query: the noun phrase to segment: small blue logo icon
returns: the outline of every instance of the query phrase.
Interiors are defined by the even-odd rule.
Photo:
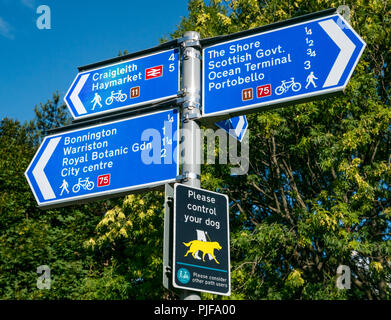
[[[177,277],[180,282],[184,284],[187,284],[190,280],[190,272],[185,268],[180,268],[177,273]]]

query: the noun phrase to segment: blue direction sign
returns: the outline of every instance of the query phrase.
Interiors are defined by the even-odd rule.
[[[224,130],[233,137],[237,139],[237,140],[241,142],[247,130],[248,126],[248,124],[246,116],[237,116],[239,117],[234,117],[229,119],[220,121],[215,123],[218,127]]]
[[[245,113],[261,109],[273,105],[287,103],[333,92],[341,91],[345,88],[366,44],[345,20],[338,13],[328,16],[282,27],[210,46],[203,50],[203,117]]]
[[[142,105],[167,99],[176,96],[179,89],[179,49],[172,49],[152,54],[134,58],[128,60],[80,73],[76,77],[64,98],[67,105],[72,115],[75,119],[79,119],[105,113]]]
[[[179,172],[179,149],[177,145],[177,134],[179,127],[178,113],[175,109],[143,115],[57,134],[46,137],[26,171],[25,174],[39,206],[50,207],[79,202],[86,199],[107,198],[141,188],[153,187],[165,183],[174,182]]]

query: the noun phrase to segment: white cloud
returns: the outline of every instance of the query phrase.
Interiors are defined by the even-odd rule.
[[[1,16],[0,19],[0,35],[9,39],[13,40],[14,38],[14,36],[12,32],[12,28]]]

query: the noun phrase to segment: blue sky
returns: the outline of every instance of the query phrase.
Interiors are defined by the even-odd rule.
[[[0,0],[0,119],[7,116],[22,122],[34,118],[34,106],[46,101],[52,97],[52,93],[58,90],[62,99],[77,74],[77,67],[118,56],[118,52],[127,49],[130,53],[156,46],[160,38],[174,31],[183,16],[187,16],[187,0],[172,0],[168,1],[154,0],[143,1],[115,0],[107,1],[85,0]],[[40,5],[49,5],[51,12],[51,30],[41,30],[37,28],[36,21],[40,15],[35,12]]]

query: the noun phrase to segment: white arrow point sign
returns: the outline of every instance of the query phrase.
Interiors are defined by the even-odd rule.
[[[356,47],[353,43],[342,30],[334,20],[330,19],[318,23],[323,29],[336,44],[340,48],[340,52],[323,86],[323,88],[332,86],[337,85]]]
[[[70,99],[72,102],[78,114],[83,114],[87,113],[87,111],[84,106],[79,97],[79,94],[83,87],[89,76],[89,74],[85,74],[80,77],[80,78],[70,97]]]
[[[54,138],[50,140],[45,150],[36,165],[32,172],[33,175],[41,192],[44,199],[47,200],[52,199],[56,197],[44,171],[44,169],[55,150],[58,144],[62,137],[57,137],[59,138]]]

